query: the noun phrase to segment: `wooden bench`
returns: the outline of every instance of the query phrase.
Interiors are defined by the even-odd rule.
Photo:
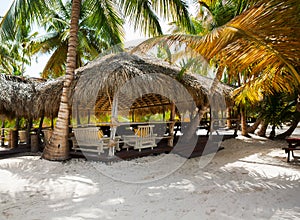
[[[123,135],[122,138],[123,138],[124,146],[123,147],[128,149],[132,145],[134,149],[138,149],[140,151],[144,148],[150,148],[152,149],[157,146],[155,141],[157,135],[155,134],[153,134],[153,129],[154,125],[140,125],[142,126],[138,126],[137,130],[136,130],[134,135]]]
[[[286,151],[284,152],[288,154],[287,157],[287,162],[290,162],[290,156],[291,154],[293,158],[298,160],[299,158],[300,160],[300,156],[295,156],[294,153],[295,150],[300,150],[300,136],[299,138],[295,137],[288,137],[287,139],[286,137],[287,144],[288,142],[288,147],[281,148]]]
[[[99,154],[104,153],[104,141],[99,138],[98,133],[99,129],[96,127],[84,127],[80,128],[73,128],[74,134],[73,148],[76,152],[76,150],[80,150],[83,152],[94,152]]]
[[[76,150],[80,150],[83,152],[89,152],[98,153],[98,155],[105,152],[104,151],[104,150],[109,148],[110,137],[102,137],[101,132],[99,132],[99,128],[97,127],[82,127],[80,128],[74,128],[74,137],[72,137],[73,147],[72,149],[76,151]],[[120,148],[119,145],[121,137],[120,136],[116,136],[115,138],[116,148],[119,152]]]

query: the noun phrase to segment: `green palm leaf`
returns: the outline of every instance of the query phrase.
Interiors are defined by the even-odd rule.
[[[157,0],[153,1],[147,0],[120,0],[120,6],[124,12],[125,16],[128,16],[129,21],[134,25],[134,29],[136,30],[139,28],[143,27],[143,33],[149,36],[155,36],[163,34],[162,28],[159,21],[159,15],[164,19],[172,18],[173,20],[177,20],[180,24],[188,29],[193,34],[195,30],[189,16],[188,8],[187,4],[183,1],[179,0]]]
[[[17,34],[17,29],[23,26],[26,26],[26,24],[32,23],[36,21],[46,15],[46,12],[50,3],[51,3],[51,0],[14,0],[11,6],[8,11],[4,17],[1,21],[0,26],[0,38],[5,39],[14,39],[16,32]]]
[[[208,60],[216,59],[220,65],[230,69],[230,75],[236,76],[241,72],[247,72],[248,80],[244,86],[237,90],[237,94],[244,89],[252,89],[260,92],[271,93],[275,91],[282,91],[293,92],[299,85],[300,81],[300,77],[295,67],[300,66],[300,22],[299,18],[300,10],[297,0],[288,0],[283,2],[278,0],[263,1],[236,17],[220,28],[215,29],[204,37],[188,35],[172,35],[154,38],[143,43],[136,49],[146,50],[162,42],[166,42],[170,45],[179,42],[185,44],[188,48],[200,54]],[[256,101],[260,96],[256,92]],[[261,89],[257,90],[258,86]]]

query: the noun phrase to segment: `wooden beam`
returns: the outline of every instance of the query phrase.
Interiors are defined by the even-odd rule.
[[[175,109],[176,111],[175,106],[176,108],[175,103],[172,103],[171,109],[170,120],[171,121],[173,122],[171,123],[170,123],[169,127],[170,135],[171,136],[168,140],[168,145],[169,147],[173,147],[174,143],[174,134],[175,120],[174,122],[175,114]]]
[[[132,111],[132,122],[136,121],[135,120],[135,116],[134,118],[135,115],[134,114],[134,108]]]
[[[77,101],[76,106],[76,115],[77,125],[80,125],[81,124],[79,112],[79,104]]]
[[[2,117],[2,122],[1,137],[1,146],[4,146],[5,140],[5,134],[4,130],[5,126],[5,119],[6,118]]]
[[[88,122],[86,123],[90,124],[90,109],[88,109]]]

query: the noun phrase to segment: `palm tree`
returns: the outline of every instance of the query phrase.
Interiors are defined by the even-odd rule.
[[[79,42],[77,53],[76,68],[83,66],[86,62],[91,60],[110,47],[121,43],[123,39],[123,21],[118,14],[114,5],[105,5],[106,7],[102,6],[101,10],[104,15],[101,20],[97,21],[94,17],[95,16],[91,11],[90,6],[88,1],[82,2],[78,32]],[[49,8],[48,15],[44,19],[42,23],[46,33],[36,40],[37,52],[47,53],[52,52],[51,56],[43,70],[42,75],[43,78],[54,78],[63,75],[64,76],[67,56],[68,40],[70,28],[71,4],[70,0],[65,3],[59,0],[53,4],[53,8]]]
[[[197,17],[202,23],[203,27],[206,27],[206,31],[210,31],[216,28],[224,25],[236,16],[240,14],[244,11],[252,6],[258,0],[204,0],[200,0],[198,1],[199,7],[199,11]]]
[[[57,122],[51,138],[51,142],[46,144],[43,154],[43,158],[51,160],[65,160],[69,158],[68,133],[69,135],[69,121],[70,109],[69,98],[70,86],[74,77],[74,72],[76,68],[76,60],[78,41],[78,26],[80,15],[81,0],[72,0],[72,8],[70,30],[70,34],[68,46],[67,64],[66,71],[66,77],[64,82],[59,111]]]
[[[5,47],[10,58],[10,59],[6,60],[6,64],[5,71],[4,73],[9,74],[21,76],[23,76],[25,72],[26,65],[30,65],[31,63],[31,57],[34,52],[34,47],[32,39],[37,34],[36,32],[32,33],[31,34],[31,30],[29,26],[23,26],[22,28],[18,29],[18,31],[16,34],[15,39],[11,40],[7,40],[4,47],[3,48]]]
[[[186,35],[182,34],[171,35],[153,38],[143,43],[136,49],[147,50],[152,47],[163,42],[172,45],[178,42],[187,46],[187,50],[195,52],[206,58],[207,60],[216,62],[221,69],[227,68],[227,74],[232,78],[242,80],[241,86],[234,91],[234,95],[238,104],[248,102],[254,102],[259,101],[264,94],[271,94],[275,92],[282,92],[293,93],[300,83],[300,77],[295,68],[299,65],[300,49],[300,23],[299,18],[300,8],[297,0],[288,0],[284,2],[278,0],[266,1],[262,0],[251,7],[222,26],[214,29],[205,36]],[[221,75],[224,71],[219,71],[219,76],[216,76],[221,79]]]

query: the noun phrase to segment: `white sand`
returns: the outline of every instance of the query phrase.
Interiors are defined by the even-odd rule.
[[[108,165],[100,163],[74,159],[66,163],[54,162],[39,159],[39,157],[20,157],[0,160],[0,219],[31,220],[41,219],[45,220],[114,219],[245,219],[300,219],[300,162],[287,163],[285,153],[281,148],[287,144],[283,141],[276,142],[257,137],[253,139],[242,138],[227,140],[222,145],[225,149],[217,153],[213,158],[209,155],[200,158],[192,159],[186,161],[174,154],[140,158],[129,162],[124,161]],[[205,161],[210,162],[203,167]]]

